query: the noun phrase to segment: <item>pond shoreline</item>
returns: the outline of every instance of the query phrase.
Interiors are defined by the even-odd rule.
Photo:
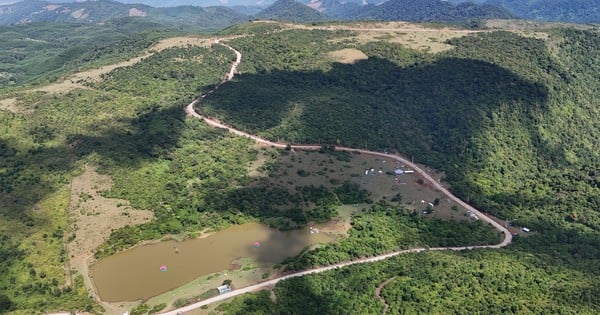
[[[180,242],[173,240],[145,243],[102,259],[90,262],[88,276],[93,283],[97,295],[101,301],[111,303],[146,300],[177,288],[199,277],[236,268],[238,260],[246,258],[253,259],[257,266],[263,267],[278,264],[286,258],[295,256],[305,248],[317,244],[332,242],[337,238],[327,233],[311,234],[309,228],[289,231],[280,231],[259,223],[246,223],[241,225],[236,225],[214,233],[208,237],[189,239]]]

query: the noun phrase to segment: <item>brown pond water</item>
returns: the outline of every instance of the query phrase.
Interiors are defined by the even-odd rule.
[[[323,233],[311,234],[308,228],[282,232],[257,223],[250,223],[232,227],[205,238],[188,240],[181,242],[169,241],[140,246],[114,255],[98,261],[92,268],[92,274],[97,292],[102,300],[109,302],[144,300],[176,288],[200,276],[225,270],[235,268],[235,260],[242,258],[252,258],[259,265],[273,265],[297,254],[308,245],[333,241],[336,237]],[[166,266],[167,271],[161,271],[161,266]],[[257,248],[255,242],[261,243]]]

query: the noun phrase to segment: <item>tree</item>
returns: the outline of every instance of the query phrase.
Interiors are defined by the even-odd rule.
[[[2,313],[6,311],[10,311],[13,307],[13,303],[8,296],[4,294],[0,294],[0,313]]]

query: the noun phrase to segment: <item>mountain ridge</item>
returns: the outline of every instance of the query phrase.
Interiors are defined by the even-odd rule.
[[[102,0],[54,4],[46,1],[34,0],[0,6],[0,25],[20,24],[34,22],[97,23],[117,18],[136,17],[145,18],[169,24],[182,24],[195,25],[209,29],[219,29],[247,20],[248,16],[229,8],[221,6],[212,7],[185,6],[161,8],[157,8],[141,4],[126,4],[111,0]]]
[[[318,11],[301,3],[294,0],[277,0],[273,4],[256,14],[254,17],[260,19],[264,19],[283,20],[295,22],[314,22],[323,21],[328,18]]]
[[[489,19],[494,18],[505,19],[514,17],[511,13],[502,8],[489,5],[480,5],[472,3],[464,3],[456,5],[442,0],[391,0],[377,6],[366,7],[357,14],[353,19],[382,20],[401,20],[427,22],[456,22],[474,19]]]
[[[416,18],[408,19],[416,21],[434,20],[444,22],[457,20],[465,16],[469,19],[505,18],[509,16],[540,21],[548,21],[582,23],[600,23],[600,6],[593,0],[533,0],[529,1],[509,0],[479,0],[469,1],[461,0],[439,1],[434,5],[428,0],[429,6],[436,12],[420,19]],[[330,19],[343,19],[347,20],[358,19],[398,19],[410,13],[414,16],[413,8],[420,6],[425,1],[403,2],[396,4],[397,0],[382,1],[378,0],[298,0],[299,3],[316,10]],[[151,7],[156,9],[160,8],[184,6],[203,7],[226,7],[251,18],[261,10],[265,10],[276,2],[272,0],[176,0],[165,2],[161,0],[119,0],[114,2],[137,7],[144,6]],[[47,0],[47,4],[65,6],[97,2],[102,0]],[[25,8],[41,1],[37,0],[30,1],[0,0],[0,6],[17,5]],[[294,21],[301,21],[301,17],[294,17],[294,11],[283,15],[280,11],[279,16],[287,16]],[[310,13],[311,18],[316,20],[316,15]],[[308,20],[304,22],[313,22]]]

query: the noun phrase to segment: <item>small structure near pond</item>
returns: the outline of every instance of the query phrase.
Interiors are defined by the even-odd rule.
[[[222,285],[218,287],[217,286],[217,290],[219,294],[223,294],[232,291],[232,288],[230,286],[225,284],[226,285]]]
[[[406,170],[398,168],[399,169],[395,169],[394,172],[395,175],[410,174],[414,173],[414,170],[406,169]]]

